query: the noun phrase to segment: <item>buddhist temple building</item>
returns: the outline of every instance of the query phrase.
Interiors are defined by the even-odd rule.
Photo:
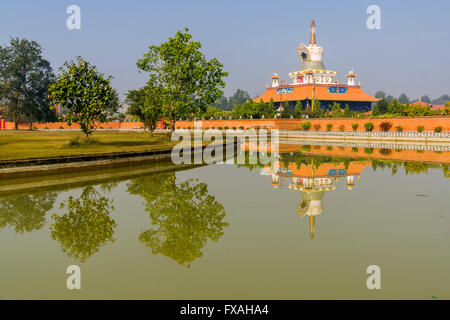
[[[342,163],[333,163],[329,162],[316,165],[313,160],[311,164],[302,163],[299,167],[295,162],[290,162],[286,166],[285,162],[278,160],[271,165],[263,168],[261,174],[271,178],[273,189],[282,189],[285,183],[289,181],[288,188],[299,192],[301,197],[296,209],[297,214],[300,218],[307,217],[310,239],[314,239],[316,224],[316,217],[323,212],[322,200],[326,192],[336,190],[335,182],[341,178],[344,179],[345,185],[348,190],[352,190],[355,186],[355,180],[359,180],[360,176],[362,170],[370,166],[371,162],[367,160],[352,161],[346,166]]]
[[[330,108],[333,102],[338,102],[343,109],[347,104],[351,110],[360,111],[367,111],[371,109],[371,104],[379,100],[365,93],[362,89],[360,83],[356,84],[356,75],[352,69],[347,75],[347,84],[341,84],[335,79],[337,72],[326,68],[322,59],[324,52],[323,48],[316,44],[316,28],[314,20],[312,19],[309,45],[307,46],[302,43],[297,47],[297,53],[302,64],[299,70],[289,73],[290,83],[281,80],[279,75],[275,73],[272,77],[271,86],[267,88],[264,94],[254,99],[255,102],[262,100],[267,103],[272,99],[277,109],[281,107],[284,101],[293,109],[298,101],[301,101],[302,107],[313,106],[316,100],[320,101],[320,106],[325,109]]]

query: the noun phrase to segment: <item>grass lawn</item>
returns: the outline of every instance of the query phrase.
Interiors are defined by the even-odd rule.
[[[172,148],[177,142],[171,142],[167,135],[159,134],[151,134],[147,132],[131,132],[99,131],[91,135],[92,142],[88,144],[75,145],[77,141],[84,141],[84,134],[80,132],[48,131],[0,131],[0,160],[12,160],[17,159],[40,158],[108,153],[138,151],[143,151]]]

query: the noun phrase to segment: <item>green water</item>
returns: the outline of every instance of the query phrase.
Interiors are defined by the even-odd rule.
[[[316,193],[309,189],[297,190],[288,187],[293,182],[288,174],[274,183],[276,168],[222,164],[194,167],[177,167],[168,163],[116,168],[0,181],[0,299],[9,299],[259,299],[450,299],[450,209],[448,166],[439,164],[372,162],[367,160],[317,158],[302,154],[300,164],[319,172],[321,166],[333,164],[334,168],[349,169],[349,163],[367,164],[355,179],[351,191],[345,174],[337,180],[331,177],[333,188]],[[81,290],[68,290],[66,286],[66,267],[76,264],[81,267]],[[368,265],[378,265],[381,269],[381,290],[369,290],[366,285]],[[295,154],[283,157],[286,167],[296,161]],[[313,231],[309,224],[314,211]],[[274,176],[266,175],[271,169]]]

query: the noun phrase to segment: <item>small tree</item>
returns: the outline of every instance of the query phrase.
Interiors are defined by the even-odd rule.
[[[301,125],[302,129],[306,131],[308,131],[311,127],[311,122],[303,122]]]
[[[148,52],[136,63],[139,69],[149,73],[149,82],[152,87],[157,87],[164,98],[163,111],[164,116],[171,120],[171,130],[175,130],[175,120],[181,117],[186,118],[189,116],[201,116],[206,110],[207,106],[223,95],[222,89],[225,85],[223,78],[229,75],[223,71],[223,65],[216,59],[207,60],[204,54],[199,51],[201,47],[200,42],[192,41],[192,35],[188,33],[189,29],[186,27],[184,31],[178,31],[174,37],[163,43],[157,46],[154,45],[150,46]]]
[[[358,129],[359,125],[358,123],[353,123],[352,126],[353,131],[356,131]]]
[[[66,121],[69,126],[73,123],[79,123],[82,130],[85,134],[87,139],[97,128],[100,122],[105,121],[108,113],[108,105],[114,99],[113,94],[113,90],[110,85],[110,81],[111,77],[106,78],[95,69],[97,68],[78,56],[75,61],[65,62],[64,68],[60,68],[60,74],[57,78],[56,82],[49,86],[49,94],[50,98],[55,104],[59,104],[68,109],[66,116]]]
[[[389,131],[392,127],[392,124],[390,122],[384,121],[386,122],[382,122],[379,126],[381,130],[385,132]]]
[[[373,123],[370,122],[366,122],[364,126],[366,131],[372,131],[374,127]]]
[[[294,109],[294,115],[296,118],[300,118],[302,116],[303,112],[302,104],[300,100],[298,100]]]
[[[137,117],[151,133],[156,129],[158,120],[160,120],[162,116],[162,99],[160,91],[156,88],[149,85],[144,87],[137,90],[131,90],[128,92],[126,100],[129,105],[127,112],[129,114]]]

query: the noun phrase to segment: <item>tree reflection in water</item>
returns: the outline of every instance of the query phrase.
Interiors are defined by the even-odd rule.
[[[139,236],[139,241],[151,248],[153,254],[161,254],[174,260],[181,265],[189,268],[191,262],[203,255],[202,249],[206,244],[208,239],[216,241],[223,235],[223,228],[229,225],[224,219],[226,215],[224,208],[214,197],[208,194],[207,184],[199,183],[197,179],[190,179],[177,184],[175,173],[169,173],[144,178],[134,179],[128,185],[129,194],[139,195],[144,198],[147,211],[152,224],[151,228],[142,232]]]
[[[33,194],[16,197],[9,197],[0,199],[0,229],[9,226],[13,227],[16,233],[30,232],[42,228],[45,224],[45,216],[46,212],[52,209],[58,193],[52,192],[41,194]]]
[[[98,251],[100,247],[109,241],[114,242],[113,233],[117,225],[114,220],[110,216],[110,211],[114,210],[112,203],[113,201],[103,196],[92,186],[87,186],[83,190],[79,198],[69,197],[67,201],[61,202],[60,208],[67,208],[67,213],[61,216],[54,214],[52,216],[51,234],[52,238],[60,243],[64,252],[70,257],[74,257],[81,262],[85,262],[89,257]]]

